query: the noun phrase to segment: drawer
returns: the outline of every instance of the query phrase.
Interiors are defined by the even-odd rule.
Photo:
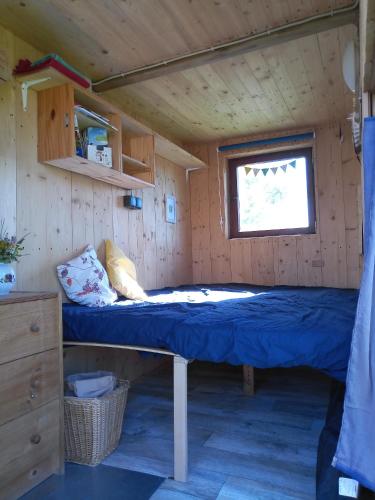
[[[49,349],[57,347],[59,342],[59,318],[58,301],[55,299],[47,299],[28,302],[0,305],[0,364],[9,361]]]
[[[58,470],[58,453],[60,441],[59,431],[60,417],[60,407],[59,400],[55,400],[27,414],[9,422],[0,427],[0,492],[7,499],[6,491],[15,491],[21,477],[25,479],[34,477],[37,484],[38,466],[47,460],[51,459],[51,473]]]
[[[6,422],[22,415],[54,399],[60,397],[60,354],[58,349],[48,351],[27,357],[0,365],[0,426]]]
[[[56,452],[49,457],[19,473],[15,479],[0,489],[0,500],[17,500],[24,494],[53,474],[56,473],[59,461],[59,454]]]

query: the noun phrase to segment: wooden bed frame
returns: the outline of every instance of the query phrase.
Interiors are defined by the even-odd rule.
[[[91,342],[87,342],[63,341],[64,347],[70,346],[93,347],[124,349],[173,356],[173,390],[174,394],[173,398],[174,414],[174,480],[182,482],[186,482],[188,477],[188,442],[187,419],[187,370],[188,360],[168,350],[142,346],[106,344]],[[254,368],[244,364],[243,369],[244,382],[243,380],[243,386],[245,394],[250,395],[254,395]]]

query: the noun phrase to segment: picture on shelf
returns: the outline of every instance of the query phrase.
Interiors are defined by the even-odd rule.
[[[175,196],[171,195],[167,195],[166,198],[166,204],[165,202],[166,210],[166,222],[171,223],[175,224],[176,222],[176,200]]]

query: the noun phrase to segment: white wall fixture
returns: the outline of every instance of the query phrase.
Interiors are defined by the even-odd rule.
[[[342,66],[344,79],[346,84],[351,91],[354,92],[356,91],[357,75],[356,70],[357,72],[357,48],[353,39],[347,43],[344,53]]]
[[[166,222],[175,224],[176,222],[176,200],[175,196],[171,195],[167,195],[166,198],[165,204],[166,214]]]

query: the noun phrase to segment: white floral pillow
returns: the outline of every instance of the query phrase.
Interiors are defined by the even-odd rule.
[[[90,244],[81,255],[71,260],[64,264],[57,266],[57,274],[61,284],[65,291],[68,298],[77,303],[91,307],[100,307],[112,304],[117,298],[117,294],[110,286],[108,276],[104,268],[98,259],[95,250]]]

